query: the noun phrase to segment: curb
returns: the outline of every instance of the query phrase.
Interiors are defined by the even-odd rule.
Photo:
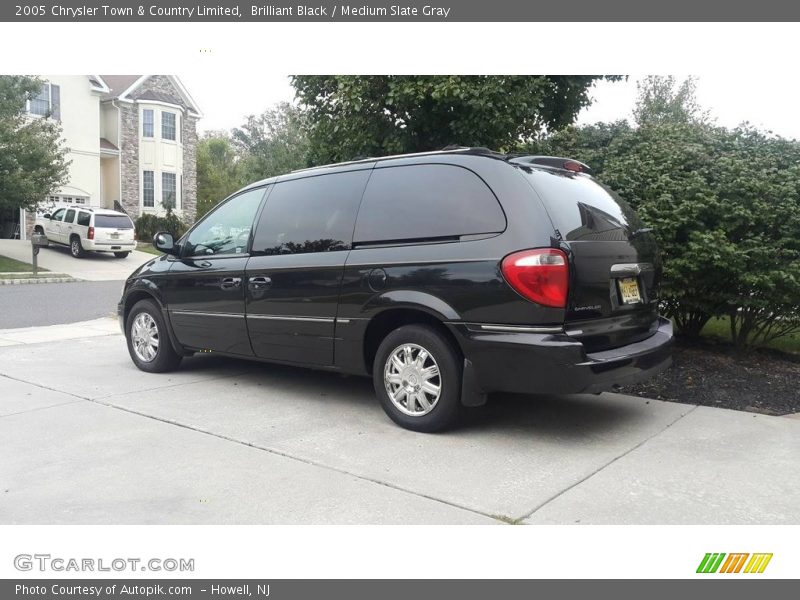
[[[61,278],[51,277],[47,278],[32,278],[10,279],[4,279],[0,278],[0,285],[18,285],[33,284],[77,282],[81,280],[71,277],[65,277]]]

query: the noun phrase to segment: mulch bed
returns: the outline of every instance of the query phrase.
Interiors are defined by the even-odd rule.
[[[673,354],[673,367],[649,381],[639,384],[622,388],[621,393],[683,403],[726,408],[775,415],[781,415],[800,412],[800,357],[769,350],[755,350],[745,354],[736,354],[729,345],[702,342],[692,343],[677,338]]]

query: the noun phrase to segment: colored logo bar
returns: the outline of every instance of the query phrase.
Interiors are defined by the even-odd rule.
[[[696,570],[697,573],[763,573],[770,561],[773,555],[772,553],[732,553],[728,554],[724,553],[706,553]]]

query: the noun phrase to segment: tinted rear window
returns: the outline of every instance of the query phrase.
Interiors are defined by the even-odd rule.
[[[355,230],[354,242],[378,242],[420,239],[453,238],[464,235],[501,232],[506,226],[504,213],[490,188],[472,171],[458,166],[437,164],[433,165],[412,165],[375,169],[365,192]]]
[[[543,201],[554,225],[559,231],[564,239],[572,241],[587,240],[626,240],[631,229],[635,230],[641,228],[641,223],[631,207],[615,193],[586,175],[540,169],[520,168]]]
[[[279,254],[292,254],[346,250],[351,247],[353,230],[357,211],[370,171],[364,170],[309,177],[277,183],[268,198],[257,227],[253,244],[253,252],[270,255]]]
[[[95,215],[95,219],[94,228],[108,228],[129,229],[133,229],[133,224],[130,219],[130,218],[124,215]]]

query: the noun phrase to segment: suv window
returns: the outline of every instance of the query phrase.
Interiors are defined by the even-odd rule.
[[[268,198],[257,228],[252,251],[269,255],[305,253],[347,250],[352,246],[352,235],[358,208],[370,171],[355,171],[315,176],[278,183]]]
[[[73,223],[76,211],[73,209],[69,209],[66,213],[64,220],[65,223]]]
[[[99,228],[106,228],[129,229],[133,229],[133,224],[129,217],[125,215],[103,215],[99,214],[95,216],[95,220],[94,227]]]
[[[615,193],[598,183],[589,176],[553,170],[520,168],[543,201],[554,226],[558,229],[564,239],[572,241],[583,240],[625,240],[630,229],[638,229],[642,227],[641,222],[628,204]]]
[[[81,226],[89,226],[91,217],[90,213],[82,212],[78,212],[77,224]]]
[[[375,169],[367,187],[358,217],[354,238],[355,243],[420,239],[455,238],[463,235],[500,232],[506,228],[505,216],[496,198],[488,186],[473,171],[454,165],[431,164],[392,167]]]
[[[242,193],[227,200],[207,215],[188,235],[183,243],[184,247],[183,256],[234,254],[239,254],[247,251],[250,233],[256,212],[264,195],[265,188],[256,188]]]
[[[61,208],[51,215],[51,220],[56,221],[61,221],[63,217],[64,213],[66,209],[62,208]]]

